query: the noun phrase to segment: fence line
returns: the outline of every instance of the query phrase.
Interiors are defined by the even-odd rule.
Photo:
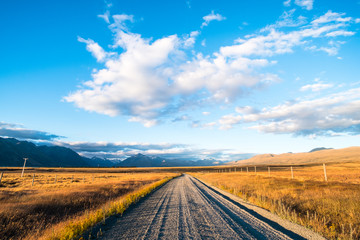
[[[290,170],[290,174],[289,178],[294,179],[295,179],[295,171],[299,166],[284,165],[272,166],[260,166],[252,165],[254,166],[249,165],[251,166],[241,167],[226,167],[217,169],[209,170],[209,173],[213,172],[220,173],[235,173],[242,174],[245,170],[243,172],[243,168],[247,168],[246,169],[246,174],[250,173],[249,168],[253,167],[254,171],[254,175],[263,175],[260,173],[264,173],[263,169],[267,170],[268,174],[267,172],[268,177],[274,177],[276,176],[275,172],[281,172],[285,171],[286,172]],[[324,181],[328,182],[328,179],[326,165],[325,163],[322,164],[323,172],[323,177]],[[317,165],[309,165],[309,167],[315,167],[319,165]],[[300,165],[300,167],[308,167],[305,165]]]

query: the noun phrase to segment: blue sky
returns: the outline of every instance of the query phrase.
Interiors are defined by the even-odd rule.
[[[1,55],[0,60],[0,136],[29,140],[44,144],[52,144],[70,147],[84,155],[112,158],[122,158],[137,153],[177,158],[196,158],[239,159],[254,153],[306,152],[316,147],[340,148],[359,145],[360,123],[360,52],[360,1],[293,0],[265,1],[197,1],[193,0],[173,1],[33,1],[15,0],[0,2]]]

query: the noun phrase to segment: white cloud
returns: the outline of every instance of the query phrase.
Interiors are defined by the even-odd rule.
[[[169,60],[169,55],[174,52],[179,40],[176,36],[170,36],[157,40],[152,43],[148,40],[142,39],[139,35],[116,30],[115,45],[123,47],[126,51],[119,55],[106,59],[105,66],[107,67],[92,74],[93,80],[86,83],[87,89],[81,89],[64,98],[66,101],[73,102],[79,107],[89,111],[93,111],[111,116],[115,116],[121,114],[131,116],[130,121],[143,123],[146,126],[152,126],[157,122],[153,119],[157,116],[156,110],[165,108],[171,97],[171,89],[168,85],[165,68],[161,66]],[[94,53],[98,60],[103,58]],[[120,28],[124,27],[120,23]]]
[[[204,40],[206,39],[202,40],[201,44],[204,48],[206,45],[206,40]]]
[[[126,22],[132,22],[134,21],[134,17],[133,15],[119,14],[117,15],[113,15],[112,17],[114,21],[114,23],[110,25],[110,29],[111,28],[115,30],[127,31],[128,30],[126,24]]]
[[[66,101],[74,103],[77,107],[93,112],[114,116],[121,115],[128,116],[130,122],[139,122],[148,127],[152,126],[167,119],[169,115],[180,114],[188,108],[205,104],[222,103],[232,103],[254,89],[258,89],[280,80],[276,74],[266,73],[263,68],[277,63],[271,56],[294,52],[295,47],[303,45],[305,49],[309,49],[307,42],[314,44],[318,38],[329,38],[334,39],[347,31],[342,13],[335,18],[333,13],[326,17],[322,16],[313,22],[295,30],[283,32],[277,29],[286,26],[297,27],[292,20],[294,11],[289,11],[286,16],[279,19],[288,23],[269,25],[268,32],[252,34],[242,39],[237,39],[233,45],[219,47],[219,51],[206,55],[192,49],[201,31],[194,31],[182,37],[175,35],[167,36],[157,39],[145,39],[140,34],[132,33],[125,24],[133,22],[134,17],[130,15],[113,15],[109,27],[114,36],[114,41],[110,51],[106,51],[97,43],[90,39],[86,40],[79,36],[78,41],[86,43],[87,50],[100,62],[104,63],[104,68],[92,72],[92,80],[85,82],[81,88],[65,97]],[[334,56],[342,43],[334,41],[327,46],[314,46],[310,50],[319,51],[325,51]],[[224,18],[213,13],[204,18],[206,23]],[[328,21],[330,17],[336,20]],[[194,125],[202,125],[195,122]]]
[[[341,45],[345,43],[346,42],[338,41],[334,41],[332,40],[328,42],[328,46],[324,46],[320,47],[314,46],[306,47],[307,50],[316,51],[321,51],[325,52],[330,56],[334,56],[338,54],[339,50]],[[334,34],[334,35],[330,37],[336,37],[337,35],[338,34]],[[328,35],[329,34],[325,35],[328,36]]]
[[[346,14],[344,13],[340,13],[332,12],[330,9],[327,13],[312,21],[312,24],[316,25],[323,24],[331,22],[344,23],[349,22],[353,19],[350,17],[343,18],[343,16]]]
[[[244,106],[246,107],[236,107],[235,110],[237,113],[246,114],[251,114],[256,113],[256,110],[253,108],[249,106]]]
[[[193,47],[195,43],[196,39],[196,37],[201,33],[198,31],[194,31],[192,32],[187,36],[185,37],[184,42],[184,46],[187,48]]]
[[[110,14],[111,13],[107,10],[104,14],[100,15],[98,15],[98,17],[104,19],[105,22],[109,24],[110,22],[109,18]]]
[[[220,120],[219,118],[220,129],[225,130],[227,130],[233,128],[233,125],[235,125],[241,122],[242,120],[242,116],[238,115],[234,115],[230,114],[228,115],[222,116]]]
[[[267,35],[256,35],[248,36],[248,40],[239,39],[237,44],[231,46],[221,47],[220,51],[223,56],[250,56],[254,55],[263,56],[270,56],[287,53],[292,53],[294,47],[304,45],[308,42],[308,39],[315,39],[323,37],[333,37],[350,35],[350,33],[341,28],[347,27],[343,24],[344,18],[338,17],[328,22],[329,17],[325,17],[329,12],[315,20],[309,25],[303,26],[301,30],[290,31],[286,33],[276,30],[281,25],[271,25],[266,28],[269,32]],[[332,49],[324,48],[322,50],[326,51],[330,54],[336,54],[335,50],[339,48],[334,46]],[[329,24],[323,24],[319,27],[319,23],[327,23]],[[329,22],[336,21],[333,23],[329,23]]]
[[[107,54],[102,47],[99,46],[98,43],[97,43],[90,39],[87,40],[80,37],[78,37],[78,41],[81,42],[86,43],[86,49],[90,52],[91,52],[93,56],[97,59],[98,62],[103,62],[105,59],[107,55]]]
[[[355,34],[355,32],[342,30],[337,30],[339,31],[334,31],[326,34],[327,37],[331,37],[344,36],[351,36]]]
[[[206,123],[202,125],[202,128],[206,128],[211,129],[215,126],[216,126],[217,123],[215,122],[208,122],[210,123]]]
[[[131,117],[129,120],[129,122],[137,122],[141,123],[146,127],[150,127],[154,126],[158,123],[157,120],[150,120],[139,117]]]
[[[314,0],[295,0],[295,4],[301,7],[306,9],[307,10],[312,10],[313,8],[313,4]]]
[[[232,119],[236,119],[233,122],[229,121],[227,128],[240,123],[256,123],[258,124],[249,128],[255,129],[265,133],[287,133],[297,135],[311,135],[316,136],[321,135],[334,136],[334,133],[351,134],[360,134],[360,88],[355,88],[349,90],[325,96],[321,98],[309,100],[298,100],[294,102],[289,102],[270,108],[265,108],[260,111],[252,111],[255,113],[243,113],[239,115],[230,115]]]
[[[213,10],[210,14],[203,17],[204,22],[202,23],[201,27],[208,26],[208,24],[212,21],[222,21],[226,19],[226,18],[219,14],[215,14]]]
[[[294,16],[296,10],[294,9],[293,9],[289,11],[284,11],[282,15],[280,16],[278,21],[274,24],[267,25],[266,27],[261,29],[260,32],[270,31],[274,29],[285,27],[295,27],[303,25],[307,22],[305,17],[301,15],[296,18]]]
[[[301,91],[306,91],[310,90],[314,92],[316,92],[326,89],[333,87],[333,84],[316,83],[314,84],[309,84],[301,87],[300,90]]]
[[[283,3],[284,6],[289,7],[291,3],[291,0],[285,0]]]
[[[203,115],[206,116],[210,115],[212,113],[208,112],[202,112]]]
[[[327,53],[329,54],[327,55],[334,56],[338,54],[338,48],[336,47],[322,47],[317,49],[320,51],[323,51]]]
[[[178,117],[176,117],[176,118],[172,120],[172,122],[187,121],[191,120],[191,117],[189,115],[185,114],[183,115],[182,115]]]
[[[154,144],[138,142],[67,142],[59,141],[57,142],[53,142],[53,145],[67,147],[72,149],[82,155],[88,157],[95,157],[106,158],[112,160],[124,159],[128,157],[139,153],[151,156],[155,156],[173,159],[175,158],[181,160],[198,160],[208,158],[215,158],[218,160],[228,160],[241,155],[247,156],[252,154],[240,153],[236,154],[234,151],[225,149],[217,149],[213,150],[203,149],[197,149],[190,145],[180,144],[162,143]]]
[[[253,69],[257,67],[263,67],[272,64],[264,59],[257,59],[253,60],[246,58],[229,59],[219,54],[217,54],[215,58],[204,57],[201,55],[189,62],[181,66],[181,72],[174,77],[174,88],[185,94],[191,94],[205,88],[209,91],[213,100],[220,101],[227,103],[242,95],[243,91],[243,88],[250,88],[254,87],[260,83],[264,83],[268,81],[275,81],[277,80],[276,76],[266,75],[252,75],[250,74]]]
[[[202,123],[199,121],[194,121],[189,125],[193,128],[209,129],[213,129],[217,124],[217,122],[213,121],[215,122]]]

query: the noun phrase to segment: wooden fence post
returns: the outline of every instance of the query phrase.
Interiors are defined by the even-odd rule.
[[[0,179],[0,185],[3,177],[3,172],[1,172]]]
[[[55,175],[54,184],[56,184],[57,180],[57,175]]]
[[[324,162],[323,164],[324,174],[324,178],[326,182],[328,181],[327,177],[326,166]]]
[[[246,167],[247,171],[247,174],[249,172],[248,169],[248,167]]]
[[[83,176],[83,181],[85,184],[85,176]]]
[[[71,182],[72,184],[74,177],[74,175],[72,175]]]
[[[294,179],[293,168],[291,165],[291,178]]]
[[[254,166],[255,176],[257,174],[256,167],[257,166]]]
[[[25,169],[26,161],[29,159],[27,158],[22,158],[24,159],[24,163],[21,175],[21,177],[23,177]]]
[[[268,174],[269,178],[271,174],[270,171],[270,167],[268,167]]]

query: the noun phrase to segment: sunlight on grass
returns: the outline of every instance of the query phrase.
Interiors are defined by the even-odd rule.
[[[54,172],[41,169],[34,173],[26,173],[22,179],[18,172],[5,172],[0,187],[0,233],[1,239],[38,239],[43,235],[45,231],[48,236],[52,236],[55,230],[65,226],[63,223],[73,219],[75,225],[77,230],[73,230],[73,234],[77,234],[85,229],[90,224],[94,224],[100,217],[102,220],[104,208],[107,216],[112,213],[117,213],[123,211],[131,201],[137,200],[138,196],[134,198],[135,191],[140,191],[139,197],[147,193],[143,188],[177,175],[173,173],[148,172],[146,173],[119,173],[91,172],[91,169],[84,172],[71,172],[67,169]],[[81,224],[81,226],[75,224],[75,219],[86,214],[90,219]],[[117,203],[111,203],[117,200]]]
[[[192,175],[204,181],[231,193],[294,222],[307,227],[331,239],[359,239],[360,235],[360,168],[360,164],[347,164],[333,165],[328,167],[328,172],[329,182],[324,182],[322,167],[317,166],[297,168],[293,180],[289,170],[275,171],[271,171],[271,178],[265,168],[262,170],[258,168],[256,173],[252,171],[248,173],[244,171],[217,173],[192,173]]]

